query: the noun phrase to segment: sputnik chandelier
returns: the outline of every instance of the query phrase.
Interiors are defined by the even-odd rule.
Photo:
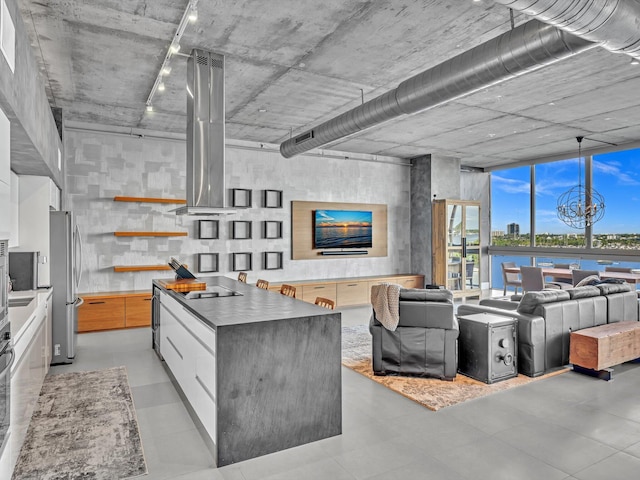
[[[559,219],[572,228],[581,229],[591,226],[602,218],[604,214],[605,208],[604,197],[593,188],[588,191],[582,183],[582,167],[581,144],[584,136],[575,137],[578,142],[578,184],[559,196],[557,203],[557,214]]]

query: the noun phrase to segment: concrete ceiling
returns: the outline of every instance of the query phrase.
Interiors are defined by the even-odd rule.
[[[226,100],[227,138],[276,144],[360,104],[362,91],[366,100],[396,87],[403,80],[511,29],[509,10],[488,0],[391,0],[387,1],[341,0],[219,0],[201,0],[198,5],[198,23],[188,25],[181,41],[181,53],[197,48],[223,53],[226,61]],[[391,121],[326,146],[335,150],[408,158],[430,153],[462,158],[462,165],[485,168],[548,157],[576,155],[576,135],[584,135],[583,149],[640,142],[640,66],[631,66],[629,57],[595,48],[569,59],[423,112]],[[187,4],[187,0],[18,0],[40,64],[51,105],[63,108],[65,121],[177,133],[186,132],[186,58],[173,55],[170,75],[164,79],[167,90],[154,94],[154,112],[145,112],[146,101]],[[528,20],[527,16],[515,15],[516,25]]]

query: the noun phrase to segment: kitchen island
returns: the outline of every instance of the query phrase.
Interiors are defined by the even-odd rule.
[[[163,288],[158,280],[153,281],[154,299],[152,328],[154,347],[164,361],[174,381],[186,400],[214,456],[217,466],[223,466],[340,434],[342,430],[341,385],[341,319],[339,313],[221,276],[207,278],[207,291],[182,293]]]

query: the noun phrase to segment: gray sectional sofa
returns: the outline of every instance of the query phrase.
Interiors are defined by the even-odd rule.
[[[485,312],[516,318],[518,322],[518,365],[520,373],[535,377],[569,364],[569,332],[604,324],[631,320],[638,321],[638,295],[628,284],[604,283],[593,286],[585,286],[564,290],[547,290],[525,293],[518,302],[518,297],[498,300],[494,299],[481,300],[479,305],[464,304],[459,306],[457,312],[458,317],[474,313]]]

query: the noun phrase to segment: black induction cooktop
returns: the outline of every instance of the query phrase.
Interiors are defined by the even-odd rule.
[[[185,293],[185,299],[193,300],[198,299],[205,299],[226,297],[237,296],[243,296],[238,292],[225,287],[209,285],[205,290],[201,290],[188,292]]]

